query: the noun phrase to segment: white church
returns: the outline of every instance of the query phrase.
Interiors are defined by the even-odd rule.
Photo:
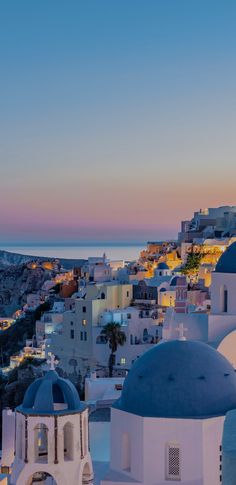
[[[45,376],[34,381],[27,390],[22,405],[16,408],[15,412],[8,410],[3,410],[3,431],[2,472],[8,472],[8,481],[2,481],[0,476],[0,483],[12,485],[93,485],[93,469],[89,450],[88,433],[88,408],[80,402],[77,391],[73,384],[68,380],[60,378],[54,369],[52,364],[52,368]]]
[[[179,332],[179,325],[183,324],[187,338],[193,340],[199,340],[207,343],[217,349],[228,358],[228,359],[236,369],[236,241],[227,248],[220,258],[212,275],[211,296],[211,310],[209,314],[198,309],[191,310],[187,308],[186,295],[187,287],[186,282],[183,277],[178,278],[178,282],[176,289],[176,307],[168,309],[164,323],[163,332],[163,340],[165,341],[178,338]]]
[[[181,339],[158,344],[136,361],[126,378],[121,396],[113,405],[111,420],[111,458],[108,471],[99,485],[167,485],[177,480],[184,485],[235,485],[236,469],[236,374],[234,369],[225,357],[216,350],[205,343]],[[93,469],[89,448],[88,425],[88,408],[80,402],[76,389],[70,381],[60,378],[53,368],[44,377],[36,380],[27,390],[22,405],[14,411],[5,410],[3,417],[3,440],[2,471],[9,475],[0,475],[0,483],[12,485],[94,485]],[[103,436],[101,432],[101,448],[103,445]]]
[[[100,485],[167,485],[177,481],[185,485],[235,485],[236,481],[236,377],[234,369],[224,356],[208,345],[200,342],[188,341],[183,339],[159,344],[144,354],[132,367],[125,381],[121,397],[113,406],[111,422],[111,454],[110,469]]]

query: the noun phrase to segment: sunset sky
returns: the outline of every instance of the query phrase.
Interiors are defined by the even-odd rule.
[[[181,219],[191,218],[193,211],[202,207],[236,204],[236,0],[14,0],[2,0],[0,8],[0,243],[15,242],[142,241],[176,236]]]

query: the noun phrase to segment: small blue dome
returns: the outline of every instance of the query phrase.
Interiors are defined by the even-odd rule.
[[[24,397],[23,404],[16,409],[27,414],[35,414],[39,415],[48,414],[57,414],[72,413],[80,411],[83,406],[81,405],[78,393],[74,385],[67,379],[60,378],[56,371],[50,370],[45,376],[34,381],[28,388]]]
[[[176,340],[158,344],[135,362],[125,380],[121,397],[114,405],[114,407],[127,412],[145,417],[188,418],[202,418],[225,415],[230,410],[236,408],[236,377],[234,369],[225,357],[208,345],[197,341],[187,341]]]
[[[169,270],[169,266],[164,262],[162,262],[158,264],[157,269],[162,270]]]
[[[219,259],[215,269],[215,272],[226,273],[236,273],[236,242],[234,242],[226,249]]]
[[[160,290],[160,292],[166,292],[167,291],[166,288],[162,287]]]

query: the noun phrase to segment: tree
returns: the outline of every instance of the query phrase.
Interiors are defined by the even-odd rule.
[[[109,377],[113,377],[113,369],[115,361],[115,354],[117,350],[118,346],[122,346],[124,345],[126,341],[126,337],[125,333],[121,330],[121,325],[118,323],[113,322],[115,323],[109,323],[104,326],[101,332],[101,336],[103,336],[108,344],[109,344],[109,348],[111,351],[109,358],[108,364],[109,372]]]
[[[185,265],[184,266],[181,271],[183,275],[190,275],[188,276],[194,275],[198,272],[201,261],[204,255],[201,247],[199,248],[195,248],[193,244],[187,256],[187,260]]]

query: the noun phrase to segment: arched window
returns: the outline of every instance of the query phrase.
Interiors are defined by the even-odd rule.
[[[52,475],[48,473],[43,471],[38,471],[40,472],[36,472],[31,476],[27,482],[27,485],[34,485],[40,483],[47,483],[51,485],[57,485],[57,483],[56,481]]]
[[[42,463],[47,463],[48,461],[48,429],[46,425],[42,423],[39,423],[34,429],[34,435],[35,455],[35,462]]]
[[[226,313],[228,312],[228,291],[226,286],[225,285],[221,287],[220,292],[221,310],[221,312]]]
[[[143,333],[143,341],[146,342],[147,342],[149,337],[147,328],[144,328]]]
[[[87,463],[86,463],[83,469],[82,480],[82,485],[86,485],[90,483],[93,483],[93,473],[91,469],[89,464]]]
[[[74,456],[74,448],[73,429],[73,425],[69,422],[64,425],[63,430],[64,450],[64,460],[73,460]]]
[[[130,437],[128,433],[127,432],[122,434],[122,450],[121,460],[122,458],[121,468],[126,471],[130,472],[131,470],[131,446]]]
[[[101,294],[101,299],[105,299],[105,293],[103,291]]]

